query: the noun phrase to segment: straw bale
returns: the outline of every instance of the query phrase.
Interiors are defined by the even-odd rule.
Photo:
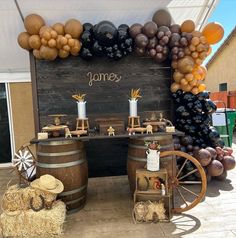
[[[61,201],[54,202],[51,210],[44,209],[37,212],[32,211],[34,210],[27,210],[20,213],[16,211],[5,213],[5,212],[0,215],[0,226],[2,229],[2,237],[20,237],[24,238],[41,237],[45,238],[49,237],[53,237],[57,236],[62,235],[63,229],[63,224],[65,220],[66,210],[65,204]]]

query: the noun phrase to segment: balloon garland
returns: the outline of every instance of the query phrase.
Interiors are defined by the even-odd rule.
[[[33,54],[37,59],[54,60],[58,57],[65,58],[71,55],[78,56],[88,61],[94,57],[108,57],[109,59],[118,60],[134,51],[139,56],[147,56],[152,58],[158,63],[162,62],[166,60],[170,60],[173,71],[173,81],[170,89],[175,104],[176,128],[185,132],[186,136],[176,142],[175,147],[191,154],[200,149],[205,147],[224,148],[224,143],[216,129],[210,126],[210,115],[216,111],[217,107],[209,97],[204,81],[208,70],[202,64],[205,59],[211,52],[211,44],[216,44],[223,38],[224,32],[223,28],[219,23],[213,22],[206,25],[201,32],[195,29],[195,23],[191,20],[184,21],[181,25],[175,24],[171,24],[171,14],[162,8],[154,13],[152,20],[144,24],[136,23],[131,26],[122,23],[117,29],[111,21],[102,21],[95,25],[88,23],[81,24],[79,20],[73,19],[68,20],[65,24],[57,23],[52,26],[46,26],[43,18],[36,14],[31,14],[26,17],[24,23],[26,31],[19,34],[18,39],[18,44],[24,49],[29,50],[33,50]],[[226,177],[226,170],[220,169],[217,174],[215,169],[221,167],[217,163],[221,163],[220,158],[216,164],[212,158],[212,162],[201,164],[204,166],[208,163],[208,171],[210,175]],[[232,169],[235,165],[230,158],[223,169]],[[201,154],[207,155],[206,151]]]

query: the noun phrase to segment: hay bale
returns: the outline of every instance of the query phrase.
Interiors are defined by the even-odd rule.
[[[2,229],[2,237],[25,237],[29,238],[34,237],[44,237],[42,238],[57,236],[62,234],[63,230],[63,224],[65,220],[66,210],[65,204],[61,201],[54,202],[51,210],[44,209],[38,212],[34,212],[32,209],[18,213],[17,211],[5,213],[2,213],[0,217],[0,226]]]

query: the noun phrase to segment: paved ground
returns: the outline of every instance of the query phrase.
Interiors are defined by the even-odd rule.
[[[236,168],[228,173],[227,180],[223,182],[217,181],[212,181],[208,186],[207,192],[204,201],[194,208],[184,214],[173,217],[170,223],[146,224],[134,224],[132,218],[131,214],[133,203],[129,193],[128,181],[126,176],[98,178],[89,179],[88,199],[85,208],[79,212],[68,216],[65,223],[65,232],[63,237],[71,238],[75,238],[79,237],[84,238],[116,238],[120,237],[125,238],[154,238],[171,237],[175,238],[179,237],[200,238],[198,237],[209,238],[227,238],[236,237]],[[10,174],[8,170],[0,170],[0,196],[2,195],[10,177],[13,178],[12,184],[16,181],[15,177]],[[236,142],[233,146],[236,153]]]

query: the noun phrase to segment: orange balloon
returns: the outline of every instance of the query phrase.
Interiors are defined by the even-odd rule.
[[[198,88],[199,92],[202,92],[206,90],[206,85],[204,84],[199,84]]]
[[[197,58],[196,60],[195,58],[195,62],[197,65],[201,65],[203,61],[202,59]]]
[[[202,81],[204,79],[205,79],[207,72],[207,68],[204,66],[202,65],[200,66],[203,73]]]
[[[223,26],[219,23],[215,22],[212,22],[208,24],[203,28],[202,34],[206,37],[207,42],[210,44],[215,44],[217,43],[223,38],[224,34],[224,30]]]
[[[207,52],[207,56],[211,54],[212,50],[212,47],[210,45],[209,48]]]
[[[190,33],[195,30],[195,23],[191,20],[188,20],[184,21],[181,25],[181,30],[182,32],[186,32]]]
[[[173,69],[177,69],[178,63],[177,65],[177,61],[172,61],[171,65]]]

